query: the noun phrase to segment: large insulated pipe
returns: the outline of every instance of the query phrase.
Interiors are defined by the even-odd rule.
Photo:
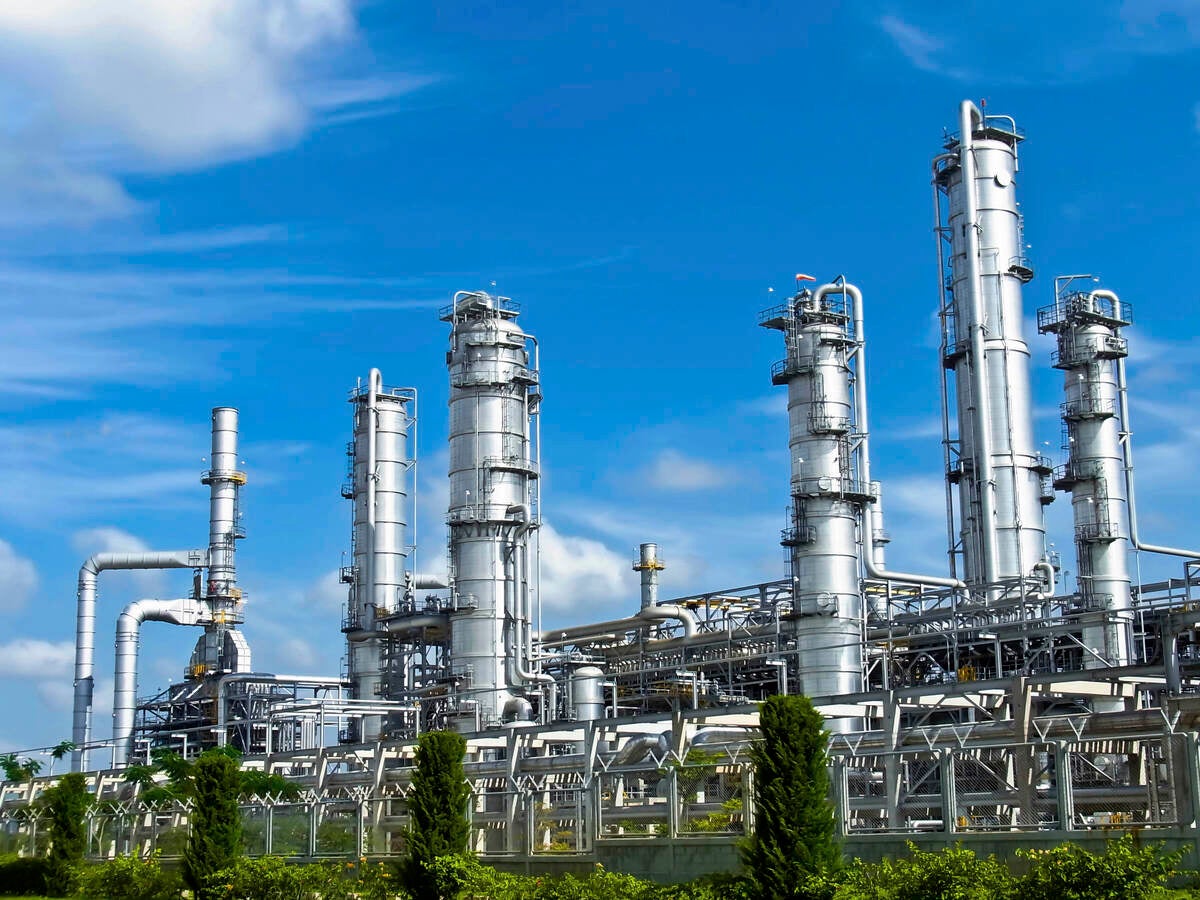
[[[201,602],[190,599],[172,600],[139,600],[129,604],[119,616],[116,630],[113,717],[113,768],[126,767],[131,754],[136,707],[137,665],[140,625],[145,621],[156,621],[179,625],[200,625],[206,609]]]
[[[1137,550],[1156,554],[1176,556],[1189,559],[1200,559],[1200,551],[1153,544],[1141,540],[1138,529],[1132,444],[1132,430],[1127,393],[1126,368],[1124,359],[1117,359],[1117,368],[1119,408],[1122,427],[1122,442],[1124,469],[1131,542]]]
[[[682,641],[687,642],[694,638],[698,631],[697,619],[690,610],[676,604],[661,604],[655,607],[643,609],[635,616],[615,620],[557,629],[546,629],[538,636],[544,645],[561,645],[610,634],[615,634],[645,627],[646,623],[672,621],[678,622],[682,629]]]
[[[995,483],[993,470],[991,416],[985,349],[985,340],[987,331],[980,264],[979,213],[975,182],[977,177],[974,150],[974,125],[983,123],[983,114],[970,100],[961,102],[959,115],[960,137],[959,155],[965,211],[966,266],[972,318],[969,337],[971,350],[971,386],[975,409],[973,420],[976,451],[974,461],[977,473],[981,521],[980,525],[985,581],[990,584],[996,582],[999,565],[996,544],[996,523],[993,492]]]
[[[135,553],[106,553],[94,555],[84,562],[78,575],[76,642],[72,739],[75,746],[71,756],[72,771],[83,771],[86,766],[87,746],[91,738],[94,679],[94,651],[97,584],[99,573],[108,570],[153,570],[186,568],[201,569],[207,565],[207,551],[199,549],[190,550]]]
[[[859,437],[858,456],[858,468],[860,479],[871,484],[870,431],[869,427],[866,355],[865,319],[862,293],[855,285],[845,282],[827,285],[817,290],[829,293],[835,291],[845,293],[851,299],[853,326],[856,343],[854,349],[855,371],[854,402],[856,431]],[[864,514],[863,535],[863,560],[868,575],[874,579],[899,581],[928,586],[964,589],[966,583],[956,578],[891,571],[881,567],[877,548],[873,517]]]

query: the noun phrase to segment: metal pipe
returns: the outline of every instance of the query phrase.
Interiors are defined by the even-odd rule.
[[[827,284],[817,289],[816,297],[839,292],[850,296],[855,337],[854,353],[856,382],[854,393],[855,419],[859,437],[859,477],[864,483],[871,484],[870,435],[868,416],[864,318],[862,292],[854,285],[844,281],[839,284]],[[868,575],[875,579],[899,581],[929,586],[965,589],[965,583],[956,578],[897,572],[884,569],[876,564],[875,545],[871,518],[869,512],[863,516],[863,560]]]
[[[561,645],[576,640],[645,627],[647,622],[666,621],[674,620],[679,622],[683,629],[682,640],[690,640],[697,635],[697,623],[694,615],[686,608],[673,604],[661,604],[656,607],[640,610],[638,614],[626,618],[559,629],[545,630],[539,634],[539,640],[546,645]]]
[[[446,577],[425,573],[418,573],[413,576],[413,582],[415,590],[436,590],[445,589],[449,587],[448,579]]]
[[[82,564],[78,577],[76,642],[72,740],[76,747],[71,754],[71,771],[83,771],[86,767],[86,747],[91,740],[94,679],[94,642],[97,589],[99,572],[109,570],[151,570],[181,568],[201,569],[208,565],[207,550],[195,549],[179,551],[162,551],[139,553],[105,553],[92,556]]]
[[[339,695],[341,689],[351,687],[350,683],[339,678],[296,675],[259,673],[228,673],[217,681],[217,740],[219,747],[227,744],[226,725],[225,692],[228,684],[236,682],[246,682],[280,684],[291,684],[297,687],[307,686],[316,687],[339,687]]]
[[[369,545],[366,549],[366,570],[364,584],[369,602],[373,604],[376,600],[376,558],[376,489],[378,477],[377,442],[378,420],[378,396],[382,387],[382,376],[379,368],[372,368],[368,375],[366,488],[367,494],[366,509],[367,535]]]
[[[137,657],[141,622],[156,621],[179,625],[200,625],[208,610],[201,601],[190,599],[172,600],[138,600],[127,605],[119,617],[116,629],[113,715],[113,768],[123,768],[128,762],[133,736],[136,705],[137,673]]]
[[[1125,358],[1117,358],[1118,398],[1122,432],[1121,439],[1127,503],[1131,542],[1136,550],[1165,555],[1177,556],[1190,559],[1200,559],[1200,550],[1192,550],[1152,544],[1141,541],[1138,531],[1133,459],[1131,439],[1132,435],[1127,390]],[[1101,296],[1117,300],[1116,294],[1110,291],[1094,291],[1092,296]]]
[[[965,210],[967,251],[965,255],[971,294],[972,321],[970,334],[971,362],[971,382],[975,405],[976,459],[979,493],[985,581],[990,584],[997,580],[998,562],[996,544],[996,525],[993,492],[994,486],[990,400],[988,392],[985,347],[986,326],[980,260],[978,199],[976,195],[976,164],[974,156],[974,124],[984,122],[983,114],[973,102],[966,100],[960,104],[960,143],[959,150]]]

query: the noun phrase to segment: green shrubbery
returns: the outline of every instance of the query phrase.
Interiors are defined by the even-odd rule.
[[[156,856],[148,859],[140,859],[135,856],[120,856],[98,864],[82,866],[77,873],[77,895],[88,900],[176,900],[180,897],[183,885],[180,876],[177,872],[163,868]]]
[[[46,880],[49,870],[49,862],[41,858],[20,857],[13,855],[0,855],[0,895],[6,896],[39,895],[44,893],[46,888]]]
[[[982,858],[962,846],[929,853],[911,845],[908,856],[876,863],[852,862],[836,875],[812,876],[773,896],[774,900],[821,897],[831,900],[1145,900],[1149,898],[1200,898],[1200,892],[1166,891],[1165,882],[1176,876],[1181,854],[1166,853],[1160,844],[1143,845],[1128,835],[1098,854],[1068,843],[1050,850],[1017,851],[1029,868],[1019,876],[993,857]],[[465,854],[435,858],[417,889],[432,886],[433,895],[444,900],[748,900],[762,896],[757,883],[743,876],[715,875],[684,884],[662,885],[596,867],[586,875],[531,876],[502,873]],[[278,857],[242,858],[205,879],[204,894],[222,900],[413,900],[393,865],[365,860],[293,865]],[[179,900],[183,886],[179,873],[161,867],[157,858],[120,857],[100,864],[81,866],[77,871],[77,896],[92,900]],[[48,864],[42,859],[0,857],[0,895],[37,895],[43,892]]]

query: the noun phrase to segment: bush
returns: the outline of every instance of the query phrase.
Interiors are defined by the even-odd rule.
[[[370,863],[364,858],[352,863],[328,862],[304,865],[288,865],[281,857],[263,857],[255,859],[240,859],[231,866],[213,874],[206,881],[206,895],[221,900],[305,900],[316,897],[326,900],[387,900],[406,896],[389,866],[382,863]]]
[[[0,896],[42,895],[46,888],[46,880],[49,873],[49,865],[46,859],[19,857],[15,855],[0,856]]]
[[[934,852],[922,851],[909,842],[909,857],[868,865],[858,861],[846,871],[844,883],[835,893],[836,900],[900,900],[904,898],[928,897],[943,900],[1007,900],[1012,888],[1012,878],[1006,866],[994,857],[980,858],[972,851],[958,846]]]
[[[77,895],[92,900],[173,900],[180,897],[183,885],[178,873],[162,868],[157,856],[142,860],[135,856],[119,856],[111,860],[79,869],[77,876]]]
[[[1173,875],[1184,853],[1166,853],[1161,843],[1142,846],[1135,835],[1127,835],[1110,843],[1103,854],[1096,854],[1076,845],[1066,843],[1049,850],[1018,850],[1017,854],[1029,861],[1030,869],[1017,883],[1017,896],[1022,900],[1137,900],[1166,896],[1165,881]]]

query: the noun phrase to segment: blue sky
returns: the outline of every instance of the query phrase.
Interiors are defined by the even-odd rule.
[[[444,554],[445,329],[435,312],[456,289],[491,288],[517,299],[543,347],[544,599],[546,622],[593,621],[637,606],[630,560],[639,540],[662,543],[667,595],[780,578],[788,474],[783,397],[767,375],[783,347],[754,321],[800,271],[850,277],[866,293],[876,474],[884,481],[894,566],[943,570],[944,531],[937,422],[936,277],[928,167],[963,97],[984,99],[1027,129],[1019,188],[1037,278],[1025,293],[1029,312],[1049,302],[1055,273],[1094,272],[1135,306],[1131,369],[1145,537],[1196,544],[1190,522],[1200,491],[1193,469],[1200,199],[1193,176],[1200,150],[1200,4],[1186,0],[993,5],[968,3],[952,18],[923,3],[527,3],[516,9],[333,0],[48,0],[0,7],[0,679],[0,751],[50,744],[69,736],[76,571],[92,551],[199,546],[205,537],[208,408],[239,406],[248,475],[240,569],[256,669],[334,674],[343,651],[335,571],[348,544],[349,505],[338,496],[350,423],[345,391],[372,366],[420,392],[420,568],[438,569]],[[108,734],[114,619],[129,600],[185,592],[188,578],[180,575],[103,575],[98,630],[97,734]],[[150,623],[142,636],[141,694],[178,680],[195,633]],[[1059,386],[1045,339],[1033,339],[1039,437],[1057,451]],[[1061,498],[1049,514],[1055,541],[1070,559],[1069,504]],[[1176,562],[1144,558],[1146,578],[1178,573]]]

